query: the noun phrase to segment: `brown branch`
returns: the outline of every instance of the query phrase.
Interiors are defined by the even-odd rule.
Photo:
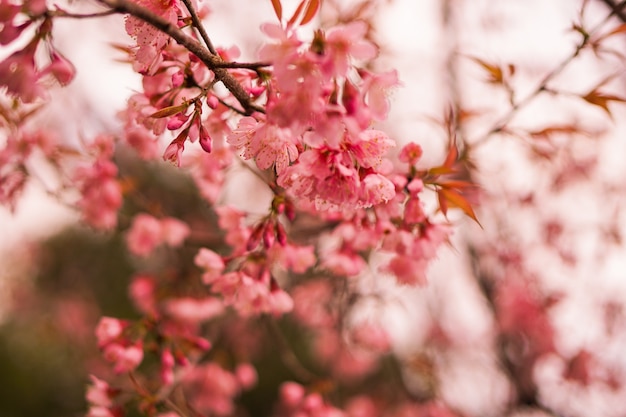
[[[192,5],[190,0],[183,0],[186,7],[190,14],[194,27],[197,29],[210,52],[214,55],[217,55],[216,49],[214,47],[206,31],[195,10]]]
[[[626,5],[626,1],[621,1],[623,2],[616,3],[612,0],[600,0],[604,3],[611,9],[613,14],[619,18],[622,22],[626,22],[626,11],[624,10]]]
[[[242,63],[232,61],[234,62],[223,62],[216,64],[216,67],[222,68],[243,69],[257,70],[263,67],[267,67],[273,64],[266,62],[262,62]]]
[[[478,147],[486,143],[495,134],[502,132],[517,113],[542,93],[549,92],[548,85],[551,81],[561,74],[566,67],[574,60],[589,43],[591,35],[595,33],[607,23],[616,11],[615,10],[610,13],[599,23],[583,36],[583,38],[570,55],[568,56],[543,78],[531,92],[523,99],[514,103],[509,111],[495,123],[491,129],[469,144],[474,148]],[[615,7],[620,10],[626,5],[626,0],[619,5]],[[611,0],[602,0],[606,2]]]
[[[57,10],[50,10],[46,12],[46,15],[50,17],[73,18],[77,19],[96,18],[105,17],[117,13],[113,10],[109,10],[100,12],[89,13],[83,14],[78,14],[65,11],[57,7]]]
[[[146,22],[165,33],[200,59],[215,75],[216,79],[220,80],[242,106],[246,114],[250,114],[254,112],[259,112],[264,113],[265,111],[262,107],[252,102],[250,96],[231,74],[225,69],[218,66],[224,61],[218,56],[212,54],[209,50],[205,48],[195,39],[187,35],[176,26],[165,19],[142,7],[128,0],[97,0],[101,3],[118,12],[126,13]]]

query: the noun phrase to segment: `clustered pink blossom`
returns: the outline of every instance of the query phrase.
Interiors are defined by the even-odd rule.
[[[288,368],[277,384],[278,403],[271,412],[277,417],[453,417],[461,415],[431,393],[438,377],[429,367],[430,351],[419,352],[417,362],[424,358],[425,388],[420,397],[409,391],[358,393],[359,384],[388,377],[389,371],[400,373],[402,364],[396,361],[392,336],[383,319],[364,308],[385,300],[366,284],[390,277],[397,287],[427,285],[429,266],[453,234],[447,210],[457,208],[475,220],[473,186],[467,172],[468,158],[449,121],[448,154],[439,166],[424,168],[423,149],[413,138],[396,138],[382,129],[390,111],[390,94],[401,84],[396,70],[379,71],[373,61],[379,52],[367,19],[340,19],[306,35],[301,27],[317,16],[321,1],[303,0],[291,19],[283,18],[281,0],[271,0],[279,22],[262,24],[261,31],[266,37],[258,52],[259,63],[239,63],[239,48],[214,47],[197,25],[195,12],[206,14],[194,1],[140,0],[99,1],[114,11],[128,10],[124,28],[134,44],[118,48],[141,77],[141,86],[128,98],[125,109],[118,114],[121,124],[119,137],[104,133],[82,147],[67,147],[48,131],[28,131],[20,117],[47,97],[45,79],[65,87],[75,76],[75,67],[52,43],[53,16],[66,12],[41,0],[24,1],[22,5],[0,0],[0,46],[30,36],[0,63],[0,87],[26,111],[13,119],[1,112],[8,136],[0,153],[0,203],[14,208],[29,179],[32,154],[42,154],[59,175],[62,194],[70,190],[84,222],[100,231],[122,231],[134,269],[127,294],[139,316],[133,320],[102,316],[95,330],[97,346],[111,372],[101,379],[93,375],[86,395],[89,417],[122,417],[130,404],[149,417],[224,416],[241,415],[237,399],[262,381],[264,355],[269,351]],[[539,295],[532,278],[510,262],[504,272],[519,279],[501,280],[484,291],[497,314],[497,332],[523,389],[534,390],[533,370],[539,359],[557,353],[557,335],[548,313],[550,302]],[[122,163],[130,151],[144,167],[160,167],[167,177],[175,168],[155,164],[165,161],[180,169],[171,181],[197,192],[199,203],[172,196],[158,202],[140,191],[139,178]],[[588,386],[596,377],[598,359],[582,348],[567,358],[563,378]],[[241,172],[254,179],[260,200],[238,205],[231,196],[243,197],[249,190],[234,182]],[[450,348],[453,343],[441,323],[431,323],[429,345]],[[555,222],[546,225],[546,243],[558,245],[563,230]],[[142,8],[168,28],[160,31],[149,19],[131,11],[127,5]],[[283,336],[295,328],[306,337],[296,342]],[[272,346],[260,335],[267,330]]]

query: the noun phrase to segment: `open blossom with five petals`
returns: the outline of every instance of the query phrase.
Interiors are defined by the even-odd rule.
[[[253,117],[244,117],[239,122],[238,127],[234,129],[227,139],[230,144],[236,148],[241,150],[242,156],[246,159],[255,158],[258,167],[264,170],[274,166],[278,175],[283,173],[290,163],[294,161],[298,155],[297,143],[289,129],[256,121]]]

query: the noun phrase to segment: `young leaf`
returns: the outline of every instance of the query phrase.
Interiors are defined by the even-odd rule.
[[[272,1],[272,5],[274,9],[276,15],[279,21],[281,21],[282,17],[282,5],[280,0],[270,0]]]
[[[290,18],[288,22],[288,26],[293,26],[298,19],[300,15],[301,14],[307,0],[302,0],[295,11],[291,18]]]
[[[459,208],[469,217],[475,221],[478,225],[482,227],[475,214],[469,202],[462,195],[455,191],[450,189],[442,188],[437,191],[440,207],[445,216],[447,210],[448,204],[453,207]],[[444,201],[445,211],[442,205],[442,200]]]
[[[310,1],[300,24],[303,25],[311,21],[313,18],[317,13],[321,4],[321,0],[310,0]]]
[[[442,167],[446,167],[452,169],[452,167],[456,161],[458,157],[458,150],[456,144],[452,143],[450,147],[445,161]]]
[[[602,93],[594,89],[581,98],[589,103],[600,107],[607,112],[608,116],[612,118],[612,114],[608,106],[608,102],[614,101],[624,103],[626,103],[626,99],[614,95],[606,94]]]
[[[171,116],[186,110],[189,105],[188,103],[184,103],[179,105],[166,107],[161,109],[150,115],[150,117],[155,118],[161,118]]]
[[[502,84],[504,81],[504,75],[501,67],[487,62],[479,58],[474,57],[470,57],[473,61],[480,65],[481,67],[487,71],[488,75],[487,82],[495,84]]]

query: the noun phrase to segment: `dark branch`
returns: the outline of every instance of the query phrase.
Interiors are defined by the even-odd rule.
[[[195,10],[192,5],[190,0],[183,0],[184,3],[189,12],[194,26],[199,32],[208,49],[213,55],[217,55],[216,49],[214,47],[206,31]]]
[[[616,2],[613,0],[602,0],[602,2],[606,4],[612,11],[614,15],[618,17],[621,21],[626,23],[626,10],[625,12],[626,1]]]
[[[263,108],[251,102],[250,96],[229,72],[219,65],[224,61],[218,56],[212,54],[209,50],[205,48],[195,39],[187,35],[176,26],[163,18],[140,6],[128,0],[99,0],[99,2],[118,12],[129,14],[148,23],[163,32],[167,34],[189,51],[195,55],[207,66],[239,102],[245,110],[246,114],[250,114],[254,112],[264,112]]]

